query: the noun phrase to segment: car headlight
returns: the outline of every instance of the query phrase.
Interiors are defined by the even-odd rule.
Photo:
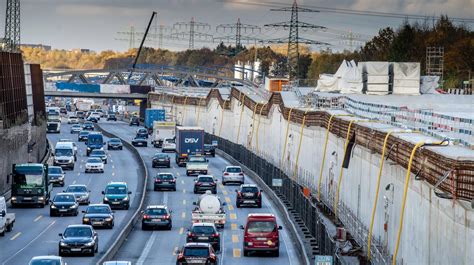
[[[77,208],[77,204],[75,204],[70,207],[70,208],[75,209],[73,208]]]
[[[64,180],[64,176],[61,176],[57,179],[61,180]]]
[[[64,247],[69,246],[67,244],[61,241],[60,244],[63,248]]]
[[[112,221],[112,218],[108,217],[109,218],[105,218],[105,221],[109,222]]]
[[[90,151],[92,149],[89,147],[87,147],[87,150]]]
[[[104,201],[108,201],[110,200],[106,197],[104,197]]]
[[[83,222],[87,222],[85,223],[89,222],[89,218],[83,218]]]
[[[15,197],[11,197],[12,202],[13,201],[16,201],[18,199]]]
[[[93,244],[96,242],[92,241],[91,241],[87,243],[84,245],[88,247],[95,245]]]
[[[53,204],[51,204],[51,208],[54,209],[56,209],[56,206]]]
[[[38,201],[43,201],[44,199],[43,195],[42,197],[41,195],[39,198],[38,196]]]
[[[123,201],[128,201],[129,199],[130,198],[127,197],[123,198]]]

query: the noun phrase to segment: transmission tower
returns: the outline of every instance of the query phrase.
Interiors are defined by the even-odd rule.
[[[302,43],[312,45],[330,45],[330,44],[322,42],[301,38],[299,35],[299,29],[308,30],[326,29],[326,27],[311,24],[299,21],[298,16],[298,12],[320,12],[312,9],[298,7],[296,0],[294,0],[292,7],[288,7],[276,9],[271,9],[271,11],[276,11],[291,12],[291,17],[290,21],[270,24],[266,24],[265,27],[278,28],[289,29],[289,38],[284,38],[269,40],[265,41],[268,43],[288,43],[288,68],[290,80],[299,76],[298,62],[299,60],[299,44]]]
[[[201,31],[208,31],[212,28],[209,24],[200,22],[196,22],[193,17],[190,22],[178,22],[173,25],[173,30],[178,31],[183,29],[188,31],[184,31],[178,32],[171,34],[175,39],[181,40],[187,36],[189,40],[189,49],[194,49],[194,45],[195,41],[212,41],[214,37],[210,34],[208,34]]]
[[[5,45],[5,50],[11,52],[18,52],[20,45],[20,0],[7,0],[6,3],[5,31],[5,35],[4,39]]]
[[[225,34],[229,29],[230,33],[235,33],[235,36],[229,37],[231,36],[219,37],[214,39],[229,40],[235,40],[235,44],[237,48],[242,46],[242,40],[249,42],[250,41],[258,41],[258,39],[254,37],[242,35],[242,31],[245,33],[249,32],[250,33],[259,33],[261,32],[261,28],[255,25],[243,24],[241,22],[239,17],[236,24],[222,24],[217,26],[216,28],[216,32],[221,31]]]
[[[151,29],[153,30],[154,34],[148,34],[147,38],[146,43],[151,44],[157,48],[163,48],[163,39],[173,37],[169,34],[172,32],[172,28],[168,26],[162,25],[154,25]],[[117,34],[123,36],[122,38],[115,38],[115,40],[124,41],[128,41],[130,49],[135,48],[141,40],[141,36],[143,36],[145,32],[137,32],[132,25],[129,31],[117,32]]]
[[[115,40],[124,41],[130,42],[129,43],[129,49],[135,48],[136,44],[136,34],[143,35],[143,33],[137,32],[135,32],[135,30],[134,26],[131,26],[129,31],[123,32],[117,32],[118,36],[119,35],[125,36],[122,38],[115,38]]]

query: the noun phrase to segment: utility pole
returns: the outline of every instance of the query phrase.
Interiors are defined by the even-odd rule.
[[[165,33],[169,33],[173,30],[171,27],[163,25],[155,25],[150,28],[153,29],[154,34],[148,34],[147,38],[145,42],[154,46],[158,48],[163,48],[163,38],[171,38],[171,35],[165,35]],[[124,38],[115,38],[115,40],[121,41],[125,41],[129,42],[129,49],[135,48],[137,46],[137,42],[141,42],[141,36],[143,36],[144,32],[136,32],[134,26],[131,26],[130,30],[122,32],[117,32],[118,35],[124,35]]]
[[[5,29],[5,34],[4,38],[5,46],[5,51],[14,52],[19,52],[20,44],[20,0],[7,0],[6,3]]]
[[[242,36],[242,31],[245,33],[249,32],[250,33],[259,33],[261,32],[261,28],[259,26],[247,24],[242,24],[240,19],[239,17],[236,24],[221,24],[216,27],[216,32],[221,31],[225,33],[229,29],[230,33],[234,33],[235,31],[235,37],[231,38],[230,37],[230,36],[215,38],[218,39],[225,39],[229,40],[231,39],[235,40],[235,44],[237,48],[242,46],[242,40],[250,41],[258,38],[256,38],[248,36]]]
[[[211,27],[208,23],[196,22],[193,17],[190,22],[178,22],[173,25],[173,30],[177,31],[182,29],[190,31],[184,31],[173,33],[171,34],[173,38],[180,40],[185,39],[183,38],[188,37],[189,43],[189,49],[194,49],[194,45],[195,41],[212,41],[213,35],[202,32],[206,30],[209,31]]]
[[[126,37],[120,38],[115,38],[115,40],[124,41],[130,42],[129,43],[129,49],[131,49],[135,48],[136,40],[135,35],[141,33],[135,32],[135,27],[133,26],[131,26],[129,31],[123,32],[117,32],[118,35],[123,35]]]
[[[294,0],[292,7],[288,7],[276,9],[271,9],[271,11],[291,12],[291,17],[290,21],[270,24],[266,24],[265,27],[289,29],[289,35],[288,39],[284,38],[269,40],[265,41],[268,43],[288,43],[288,68],[290,80],[299,76],[298,62],[299,60],[299,44],[302,43],[312,45],[330,45],[330,44],[312,40],[301,38],[299,35],[299,30],[300,28],[309,30],[326,29],[326,27],[311,24],[299,21],[298,14],[300,12],[311,12],[316,13],[320,11],[311,9],[298,7],[296,0]]]

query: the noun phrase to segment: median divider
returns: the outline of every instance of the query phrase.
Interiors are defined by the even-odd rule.
[[[105,253],[99,260],[96,264],[101,265],[103,262],[111,260],[116,254],[132,230],[134,226],[140,219],[141,215],[141,211],[143,210],[146,193],[146,189],[148,180],[148,173],[145,162],[136,149],[136,148],[123,139],[101,128],[99,124],[95,124],[95,127],[104,135],[110,138],[120,138],[123,144],[126,148],[130,150],[137,160],[140,161],[139,166],[145,177],[141,179],[142,183],[139,182],[138,187],[142,188],[140,202],[137,209],[132,216],[115,240],[108,249]]]
[[[219,149],[216,149],[216,154],[217,154],[232,163],[232,164],[241,166],[247,176],[248,176],[261,187],[264,192],[273,203],[277,210],[281,213],[283,224],[286,229],[285,229],[288,233],[292,242],[296,243],[296,248],[299,260],[303,264],[309,265],[310,263],[309,257],[305,248],[305,244],[299,235],[298,231],[295,225],[292,221],[291,217],[286,207],[277,195],[263,180],[259,175],[243,164],[230,155]]]

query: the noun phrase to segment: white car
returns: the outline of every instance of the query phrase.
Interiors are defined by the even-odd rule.
[[[222,180],[222,184],[225,185],[228,183],[235,183],[244,184],[244,174],[240,166],[227,166],[223,171]]]
[[[68,118],[68,122],[66,123],[71,124],[78,124],[79,122],[79,118],[75,116],[69,116]]]
[[[28,264],[30,265],[49,264],[62,265],[66,265],[65,261],[61,258],[63,257],[55,256],[35,256],[37,257],[33,257]]]
[[[104,164],[101,158],[97,157],[91,157],[87,159],[85,167],[85,173],[93,172],[104,173]]]
[[[172,138],[165,138],[162,145],[162,152],[175,152],[176,148],[175,140]]]

